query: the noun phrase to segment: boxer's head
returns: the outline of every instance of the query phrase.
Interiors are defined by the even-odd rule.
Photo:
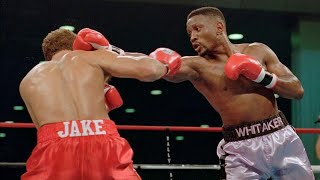
[[[72,46],[74,41],[76,37],[76,34],[68,30],[62,29],[57,29],[57,30],[50,32],[44,39],[42,45],[42,50],[46,61],[50,61],[52,59],[53,55],[62,50],[72,50]]]
[[[197,51],[200,56],[206,55],[210,49],[214,49],[224,37],[223,37],[226,33],[225,23],[225,19],[223,13],[218,9],[214,7],[204,7],[197,9],[190,12],[187,18],[186,28],[188,33],[190,37],[190,41],[195,51]]]

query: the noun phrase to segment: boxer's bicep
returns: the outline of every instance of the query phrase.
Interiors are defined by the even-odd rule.
[[[275,74],[279,77],[281,78],[282,76],[283,78],[290,77],[288,78],[294,77],[293,73],[283,64],[281,62],[275,53],[269,47],[265,47],[266,54],[264,60],[267,70],[267,71]]]
[[[300,99],[303,97],[304,91],[301,83],[299,79],[294,75],[290,69],[280,62],[280,61],[276,55],[271,49],[267,47],[266,50],[266,54],[264,58],[264,60],[267,70],[268,71],[277,75],[277,82],[274,88],[273,87],[273,91],[282,97],[290,99]]]

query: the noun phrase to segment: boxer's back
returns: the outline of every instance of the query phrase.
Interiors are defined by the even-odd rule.
[[[81,119],[99,119],[108,118],[108,114],[104,102],[104,93],[103,91],[105,79],[104,73],[99,66],[91,65],[88,60],[78,58],[77,51],[72,52],[68,51],[60,52],[60,56],[53,58],[61,58],[57,61],[53,60],[38,65],[31,70],[22,81],[20,85],[20,92],[27,106],[29,112],[36,126],[39,127],[45,124],[49,123]]]

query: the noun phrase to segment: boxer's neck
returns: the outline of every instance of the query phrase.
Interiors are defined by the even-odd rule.
[[[69,52],[71,51],[69,50],[62,50],[53,55],[51,62],[52,61],[57,61],[61,60],[63,56]]]

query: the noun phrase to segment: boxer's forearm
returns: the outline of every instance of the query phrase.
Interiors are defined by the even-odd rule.
[[[145,74],[139,78],[141,79],[139,80],[147,82],[152,82],[156,80],[161,79],[168,71],[168,67],[158,61],[155,60],[147,56],[143,58],[142,57],[140,61],[143,63],[142,66],[145,67],[145,70],[144,71],[140,71],[140,73]],[[146,68],[147,66],[149,68]]]

